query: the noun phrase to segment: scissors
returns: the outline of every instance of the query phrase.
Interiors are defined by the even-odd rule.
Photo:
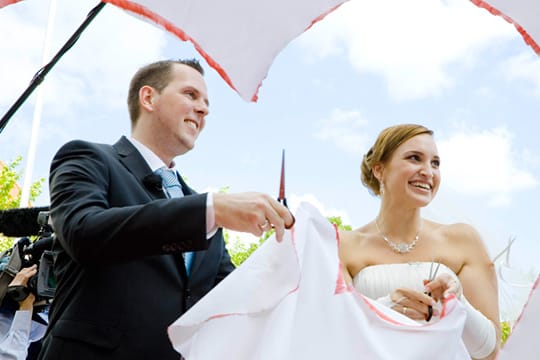
[[[279,194],[277,200],[277,201],[281,203],[286,207],[288,208],[287,201],[285,195],[285,151],[283,148],[282,153],[282,157],[281,172],[280,181]]]
[[[435,262],[433,258],[430,267],[430,271],[429,275],[428,282],[430,282],[434,280],[436,276],[440,266],[440,264],[438,261],[434,270],[434,266]],[[428,305],[428,314],[426,318],[427,323],[431,320],[433,313],[433,309],[432,305]],[[431,296],[431,292],[429,292],[425,294],[429,295],[427,296]]]
[[[287,201],[285,195],[285,151],[283,148],[282,153],[282,161],[281,170],[280,183],[279,192],[278,196],[277,201],[281,203],[288,209]],[[293,215],[293,221],[290,225],[285,227],[287,229],[291,229],[295,223],[295,219]]]

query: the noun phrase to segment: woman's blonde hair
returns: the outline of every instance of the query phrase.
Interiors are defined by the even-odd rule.
[[[418,135],[425,134],[433,135],[433,131],[421,125],[413,124],[401,124],[385,128],[379,135],[373,145],[363,157],[361,168],[361,182],[375,195],[380,195],[380,185],[379,180],[373,175],[373,166],[379,163],[385,164],[391,157],[396,149],[404,142]]]

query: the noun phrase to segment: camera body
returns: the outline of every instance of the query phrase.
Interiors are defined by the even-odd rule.
[[[54,242],[54,234],[52,228],[48,222],[49,218],[49,211],[41,211],[38,216],[38,221],[40,228],[37,239],[33,242],[27,237],[20,238],[12,249],[8,250],[0,260],[0,272],[7,272],[14,276],[19,270],[36,264],[38,268],[37,273],[28,280],[27,289],[35,295],[37,303],[43,300],[49,301],[54,297],[56,286],[56,279],[53,271],[54,255],[52,251],[52,247]],[[19,256],[18,261],[12,261],[11,256]],[[20,264],[14,267],[13,264]]]
[[[50,235],[39,238],[28,246],[22,249],[22,264],[21,268],[31,266],[37,263],[38,269],[36,274],[30,278],[27,285],[29,289],[36,297],[36,302],[43,300],[49,300],[54,297],[56,286],[56,279],[53,270],[54,258],[52,250],[52,246],[54,241],[54,235],[50,233]]]

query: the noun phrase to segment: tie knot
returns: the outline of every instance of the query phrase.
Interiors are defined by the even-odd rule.
[[[178,180],[176,176],[176,172],[173,170],[163,167],[156,170],[156,173],[162,178],[163,184],[169,186],[179,184]]]
[[[167,194],[170,198],[175,197],[182,197],[183,195],[181,185],[177,177],[176,171],[168,168],[163,167],[156,170],[156,174],[158,174],[162,179],[162,183],[163,187]]]

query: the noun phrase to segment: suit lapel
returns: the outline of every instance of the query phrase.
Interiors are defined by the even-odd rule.
[[[152,172],[146,161],[139,152],[125,136],[123,136],[112,146],[117,152],[119,160],[138,181],[142,183],[147,192],[154,198],[166,198],[161,185],[161,178]]]
[[[161,181],[161,177],[153,173],[145,160],[142,156],[129,140],[123,135],[112,147],[117,151],[119,160],[128,170],[135,177],[142,183],[147,191],[151,194],[153,198],[167,198],[162,189]],[[200,266],[207,251],[193,252],[195,253],[192,261],[191,274],[195,273]],[[175,259],[183,283],[187,281],[187,277],[182,256],[180,254],[172,255]],[[197,193],[187,185],[180,175],[178,175],[179,181],[181,185],[184,195],[190,195]],[[212,241],[212,237],[209,241]]]

